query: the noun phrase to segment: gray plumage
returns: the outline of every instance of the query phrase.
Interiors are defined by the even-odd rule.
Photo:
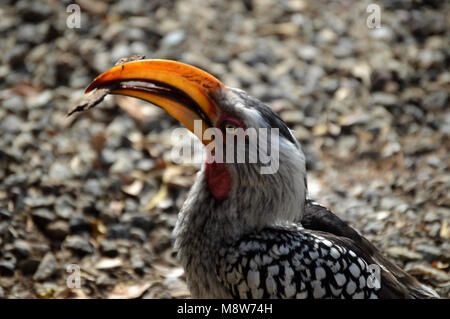
[[[307,200],[305,158],[300,146],[286,125],[272,109],[241,91],[234,89],[219,93],[215,98],[223,110],[241,118],[247,127],[262,128],[278,128],[280,133],[279,168],[277,173],[264,175],[260,174],[261,163],[225,164],[231,176],[232,186],[227,198],[219,202],[212,197],[206,180],[205,165],[201,169],[182,209],[175,229],[176,247],[180,261],[185,269],[188,286],[194,298],[422,298],[438,297],[432,290],[424,286],[390,262],[370,243],[328,210]],[[374,278],[367,265],[376,265],[380,270],[380,286],[368,282]]]

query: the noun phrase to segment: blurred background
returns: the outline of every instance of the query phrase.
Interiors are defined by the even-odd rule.
[[[156,107],[128,98],[110,96],[94,110],[67,118],[66,112],[82,99],[84,89],[95,76],[111,67],[118,59],[135,54],[186,62],[207,70],[229,86],[241,88],[270,105],[294,130],[306,153],[310,196],[356,228],[404,269],[437,290],[444,297],[449,297],[450,229],[450,142],[450,5],[448,1],[394,0],[390,1],[258,0],[228,1],[196,0],[72,1],[36,1],[1,0],[0,8],[0,298],[189,298],[182,269],[176,261],[171,231],[198,167],[191,164],[177,165],[171,161],[171,129],[180,125]],[[380,8],[379,25],[368,10],[371,2]]]

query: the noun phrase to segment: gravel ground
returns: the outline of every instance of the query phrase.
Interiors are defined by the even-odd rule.
[[[66,23],[68,1],[7,1],[0,2],[0,297],[11,298],[162,298],[189,298],[182,269],[174,257],[171,231],[198,167],[191,164],[177,165],[171,161],[171,130],[179,124],[157,108],[128,98],[110,96],[95,110],[68,118],[65,113],[83,97],[83,90],[95,76],[109,68],[120,58],[136,54],[187,62],[209,71],[229,86],[239,87],[271,105],[294,130],[307,155],[310,195],[347,221],[410,273],[436,289],[444,297],[449,298],[450,230],[450,111],[450,3],[446,1],[360,1],[344,0],[331,2],[298,0],[191,1],[75,1],[81,8],[80,28],[69,28]],[[381,6],[381,29],[368,29],[366,7],[372,2]],[[80,274],[80,288],[69,288],[77,284],[75,274]]]

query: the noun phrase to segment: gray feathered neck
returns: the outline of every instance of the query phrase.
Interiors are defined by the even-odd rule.
[[[196,180],[181,210],[175,230],[177,238],[176,247],[181,248],[194,242],[203,239],[213,246],[230,241],[234,241],[245,234],[258,231],[266,227],[293,222],[301,220],[303,213],[307,190],[306,183],[305,158],[300,146],[295,140],[286,125],[272,109],[259,101],[246,95],[243,91],[233,89],[224,96],[221,101],[222,107],[231,109],[246,122],[247,127],[266,128],[276,127],[280,129],[279,148],[279,167],[277,172],[273,174],[260,174],[260,164],[243,163],[239,164],[226,164],[232,180],[232,186],[227,198],[220,202],[216,201],[210,193],[207,183],[204,164],[199,172]]]

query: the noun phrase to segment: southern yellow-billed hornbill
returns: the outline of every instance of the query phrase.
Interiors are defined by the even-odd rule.
[[[201,120],[204,129],[197,136],[206,146],[209,142],[202,133],[208,128],[217,128],[226,136],[237,134],[239,128],[276,128],[279,133],[279,168],[273,174],[261,174],[260,168],[265,165],[259,159],[255,162],[236,163],[209,161],[203,165],[179,215],[175,231],[178,254],[186,273],[187,282],[193,297],[208,298],[397,298],[435,298],[436,293],[387,260],[372,244],[327,209],[306,199],[307,191],[304,153],[288,127],[271,108],[242,91],[228,87],[206,72],[186,64],[163,60],[143,60],[130,62],[114,67],[94,80],[85,92],[108,87],[109,93],[136,97],[150,102],[162,108],[194,132],[194,120]]]

